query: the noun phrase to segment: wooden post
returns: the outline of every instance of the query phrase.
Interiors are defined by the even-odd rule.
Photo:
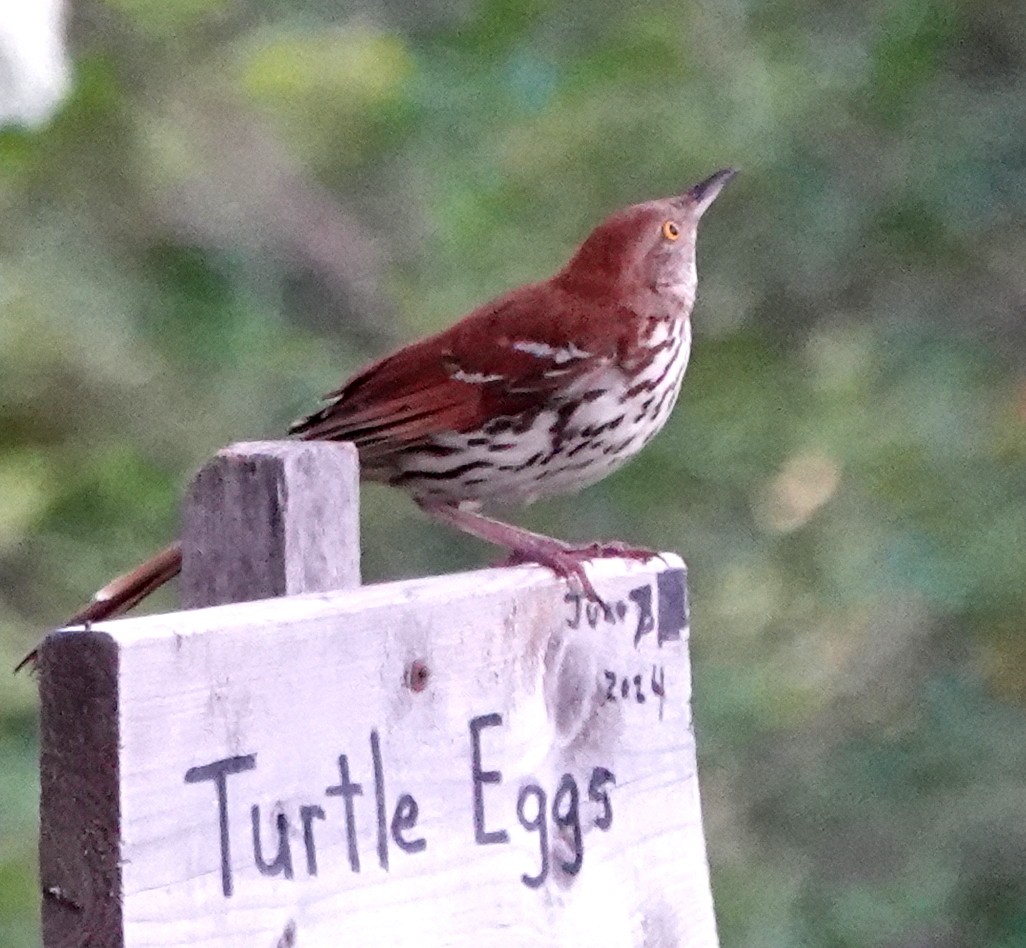
[[[194,945],[332,948],[340,944],[406,946],[485,944],[499,948],[569,945],[709,948],[717,943],[701,824],[690,701],[685,570],[677,557],[644,564],[607,559],[588,568],[609,609],[584,601],[547,570],[534,567],[484,571],[122,620],[49,636],[40,656],[43,754],[41,862],[45,945],[150,948]],[[266,560],[277,579],[290,574],[289,516],[271,517],[275,530],[253,525],[279,507],[234,486],[256,462],[239,445],[199,476],[187,518],[185,561],[222,563],[232,525],[270,540],[245,544],[243,577]],[[293,470],[305,470],[306,490],[319,491],[324,482],[289,456],[306,445],[259,445],[256,455],[274,457],[282,478],[246,474],[241,479],[283,486],[288,501]],[[222,584],[226,598],[246,595],[248,579]],[[202,553],[188,550],[194,536],[203,537]]]
[[[306,442],[254,442],[237,444],[224,449],[198,472],[188,492],[183,518],[181,600],[185,608],[190,608],[360,586],[359,473],[356,448],[347,443]]]

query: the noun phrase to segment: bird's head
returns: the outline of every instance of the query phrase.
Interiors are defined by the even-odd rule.
[[[622,291],[645,290],[679,293],[693,299],[696,279],[695,248],[699,220],[723,188],[737,173],[733,168],[719,171],[678,195],[630,206],[610,216],[589,235],[558,278],[566,284],[601,289],[617,288]]]

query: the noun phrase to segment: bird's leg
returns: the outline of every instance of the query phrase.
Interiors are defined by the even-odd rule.
[[[454,505],[417,502],[432,517],[461,531],[509,551],[508,565],[535,563],[546,566],[563,578],[577,580],[586,596],[600,605],[604,604],[584,570],[584,560],[600,558],[623,558],[644,561],[661,556],[656,551],[628,545],[620,541],[594,542],[588,544],[574,545]]]
[[[584,570],[583,561],[597,556],[618,554],[594,552],[601,544],[588,547],[574,547],[555,538],[530,531],[484,515],[449,504],[434,504],[418,501],[423,510],[431,517],[470,535],[510,551],[515,562],[534,562],[552,569],[558,576],[576,579],[585,595],[600,605],[605,605]]]

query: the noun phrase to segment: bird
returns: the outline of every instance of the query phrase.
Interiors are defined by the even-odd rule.
[[[607,217],[587,236],[566,265],[550,278],[512,290],[479,307],[443,331],[407,345],[365,366],[323,398],[321,407],[289,427],[292,438],[352,442],[358,450],[361,478],[404,489],[429,517],[508,551],[511,562],[536,562],[579,584],[586,596],[601,602],[583,567],[588,559],[617,556],[646,560],[655,552],[619,542],[574,545],[485,515],[480,508],[499,503],[527,504],[541,497],[575,492],[602,480],[637,454],[664,426],[678,398],[691,353],[691,316],[697,288],[696,243],[699,221],[737,170],[725,167],[676,195],[629,206]],[[63,627],[88,625],[124,613],[180,572],[182,552],[177,542],[100,589]],[[36,649],[17,668],[35,660]]]

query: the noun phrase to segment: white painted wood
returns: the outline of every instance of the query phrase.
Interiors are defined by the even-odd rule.
[[[51,636],[43,646],[41,669],[97,668],[90,681],[100,708],[94,721],[90,747],[119,748],[116,774],[88,806],[90,825],[118,827],[99,835],[114,845],[121,872],[123,941],[79,942],[148,948],[182,946],[496,946],[694,946],[717,945],[700,815],[691,712],[683,565],[675,556],[644,565],[616,560],[594,562],[588,572],[613,611],[608,619],[577,603],[549,571],[532,567],[487,571],[116,621]],[[548,876],[534,889],[523,882],[542,865],[538,835],[517,821],[517,796],[523,791],[529,823],[540,787],[550,805],[562,778],[564,815],[573,784],[580,795],[583,861],[576,876],[560,867],[575,855],[572,831],[556,832],[549,813]],[[190,769],[252,754],[251,768],[226,777],[231,894],[225,896],[216,787],[212,779],[185,782]],[[475,843],[472,720],[502,720],[479,730],[480,771],[501,771],[501,783],[479,783],[486,832],[506,831],[508,843]],[[262,874],[255,861],[250,809],[255,805],[265,862],[278,852],[276,818],[287,820],[292,876]],[[345,796],[325,794],[340,782],[340,754],[363,793],[351,799],[359,873],[350,866]],[[401,794],[412,794],[419,810],[416,826],[398,829],[399,838],[427,843],[420,852],[403,852],[389,830]],[[380,852],[371,734],[376,734],[382,760],[387,871]],[[310,874],[301,817],[305,805],[316,844],[316,875]],[[613,823],[601,830],[601,790],[607,789]],[[60,741],[61,722],[51,715],[49,741]],[[616,784],[602,784],[599,767],[613,772]],[[638,624],[650,599],[651,620]]]

